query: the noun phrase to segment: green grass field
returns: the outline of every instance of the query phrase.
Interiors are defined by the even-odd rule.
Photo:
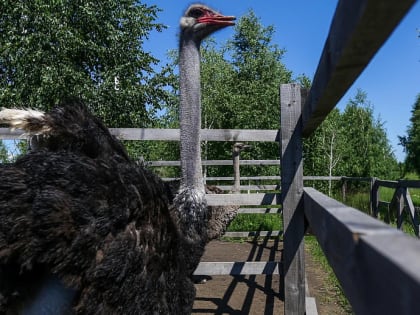
[[[309,251],[314,260],[319,266],[327,275],[326,281],[331,288],[334,293],[334,296],[325,296],[324,299],[331,299],[335,301],[342,308],[344,313],[352,314],[351,307],[338,281],[323,252],[315,237],[307,235],[305,238],[305,246]]]
[[[282,230],[282,219],[281,214],[238,214],[236,218],[232,222],[227,230],[233,232],[240,231],[269,231]]]

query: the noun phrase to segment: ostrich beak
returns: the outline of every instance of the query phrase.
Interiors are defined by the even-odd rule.
[[[233,16],[226,16],[219,14],[206,14],[198,19],[199,24],[200,23],[217,25],[224,26],[232,26],[236,24],[233,22],[236,18]]]

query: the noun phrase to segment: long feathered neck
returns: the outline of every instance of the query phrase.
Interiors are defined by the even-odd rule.
[[[181,165],[182,176],[181,187],[198,191],[204,192],[204,187],[201,166],[200,134],[201,128],[201,97],[200,74],[200,42],[187,32],[181,33],[180,48],[180,109]]]
[[[184,237],[184,246],[181,254],[187,257],[190,257],[188,269],[192,272],[198,263],[207,240],[207,206],[205,198],[205,190],[201,170],[200,134],[201,126],[201,110],[200,73],[200,55],[199,48],[200,42],[188,37],[187,34],[181,33],[180,52],[180,125],[181,166],[182,176],[179,191],[174,200],[175,207],[178,214],[180,231]]]

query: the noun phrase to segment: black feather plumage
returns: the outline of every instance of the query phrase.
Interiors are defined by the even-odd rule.
[[[13,285],[33,273],[48,271],[48,275],[55,275],[65,284],[78,292],[73,305],[79,314],[120,314],[153,313],[180,314],[189,313],[181,308],[192,303],[194,289],[187,273],[182,252],[182,236],[175,225],[170,210],[165,185],[152,173],[134,163],[128,162],[121,163],[120,158],[93,158],[67,150],[50,151],[46,148],[40,148],[19,159],[15,164],[0,167],[0,204],[0,275],[1,287],[0,314],[19,303],[25,293]],[[6,276],[9,281],[2,281]],[[165,292],[172,292],[166,297]]]

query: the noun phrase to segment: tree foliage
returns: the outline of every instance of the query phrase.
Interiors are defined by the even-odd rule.
[[[305,157],[304,162],[306,175],[342,176],[361,177],[370,177],[374,176],[382,178],[391,179],[399,177],[397,162],[388,139],[383,121],[374,117],[372,104],[368,101],[366,92],[358,90],[357,94],[350,100],[341,114],[338,109],[334,109],[323,123],[310,138],[305,141],[304,146]]]
[[[1,0],[0,5],[0,102],[8,106],[28,106],[47,109],[69,96],[79,96],[91,106],[93,110],[102,117],[109,127],[143,127],[149,125],[155,113],[167,99],[167,93],[164,88],[171,80],[162,73],[156,73],[153,67],[159,61],[141,47],[151,30],[162,30],[163,26],[155,22],[158,10],[156,6],[148,6],[134,0],[72,1],[64,0],[46,1]]]
[[[9,161],[9,158],[8,151],[5,145],[1,140],[0,142],[0,163],[5,163]]]
[[[410,123],[407,130],[407,135],[399,137],[400,139],[400,144],[403,146],[406,153],[405,167],[406,171],[414,171],[420,174],[420,159],[418,158],[420,155],[420,93],[415,100],[411,114]]]
[[[273,43],[274,26],[263,26],[260,20],[252,10],[240,18],[235,27],[233,37],[219,50],[214,43],[209,43],[203,47],[202,75],[203,93],[203,124],[206,128],[265,129],[278,129],[280,117],[279,104],[279,87],[281,83],[292,82],[292,72],[286,68],[282,61],[285,51]],[[250,159],[276,159],[279,154],[278,144],[268,143],[252,143],[252,150],[242,153],[243,158]],[[206,159],[230,159],[232,151],[232,143],[213,143],[206,144]],[[259,167],[242,168],[242,175],[272,175],[278,173],[278,168]],[[221,170],[209,170],[210,176],[219,171],[218,175],[232,175],[232,170],[229,166]]]

